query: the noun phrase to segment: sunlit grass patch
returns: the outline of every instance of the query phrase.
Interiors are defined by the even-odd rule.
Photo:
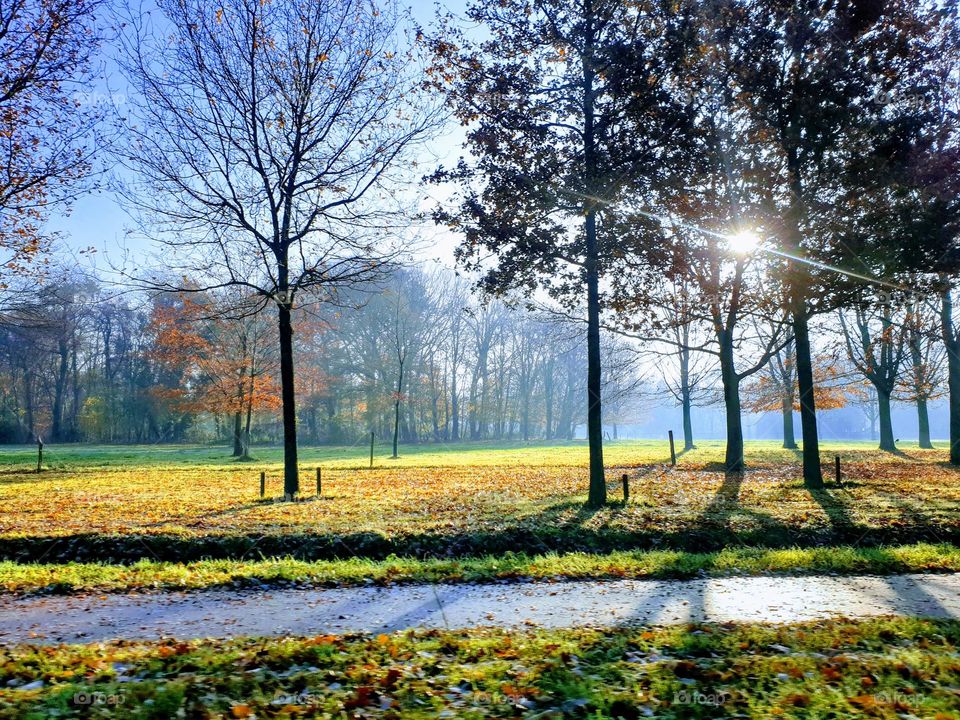
[[[641,579],[689,578],[704,575],[711,576],[773,574],[881,574],[960,571],[960,548],[949,544],[918,544],[878,548],[836,547],[775,549],[757,548],[730,548],[714,553],[694,553],[678,551],[620,551],[603,554],[577,553],[531,555],[520,553],[453,559],[426,559],[394,557],[379,561],[360,558],[325,561],[308,561],[286,558],[250,561],[238,560],[207,560],[184,563],[143,560],[130,565],[95,563],[73,563],[55,564],[0,562],[0,591],[14,593],[63,593],[159,590],[194,590],[235,585],[294,583],[315,586],[348,586],[369,584],[453,582],[491,582],[500,580]]]

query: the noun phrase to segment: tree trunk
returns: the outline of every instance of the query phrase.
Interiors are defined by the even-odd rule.
[[[233,431],[233,446],[232,457],[239,457],[243,456],[242,425],[243,414],[242,409],[238,407],[234,414]],[[240,401],[242,404],[243,389],[241,383],[240,390]]]
[[[526,386],[528,382],[524,381],[523,388],[520,400],[521,404],[521,433],[524,441],[528,442],[530,438],[530,393]]]
[[[960,343],[953,341],[948,348],[948,375],[950,444],[949,461],[951,465],[960,466]]]
[[[469,439],[474,440],[479,439],[479,425],[478,410],[479,398],[478,400],[481,365],[482,360],[478,358],[478,362],[474,369],[472,377],[469,398],[468,411]]]
[[[790,261],[787,265],[790,311],[793,330],[803,447],[802,452],[803,478],[806,488],[822,489],[824,485],[820,461],[818,432],[816,412],[812,352],[809,334],[809,310],[807,304],[807,297],[809,290],[809,274],[802,262]],[[792,146],[787,148],[787,161],[792,197],[791,207],[784,219],[787,225],[787,253],[801,254],[802,226],[801,219],[806,216],[803,188],[799,166],[800,162],[796,151]]]
[[[544,379],[544,405],[545,409],[544,424],[544,438],[548,440],[553,438],[553,414],[554,392],[554,361],[552,357],[546,364]]]
[[[244,457],[249,457],[250,453],[250,439],[252,415],[252,400],[247,406],[245,427],[244,434],[244,440],[243,444],[244,448]]]
[[[925,398],[921,397],[917,401],[918,420],[919,432],[919,447],[922,449],[933,449],[930,434],[930,424],[929,419],[928,404]]]
[[[878,414],[880,430],[880,442],[879,446],[881,450],[892,452],[896,451],[895,440],[892,427],[890,391],[886,389],[877,388],[878,408]]]
[[[597,269],[597,261],[595,213],[591,211],[587,218],[587,255],[588,326],[587,333],[588,367],[587,390],[588,405],[587,414],[590,474],[588,504],[592,507],[598,507],[606,504],[606,487],[603,460],[602,415],[601,400],[602,384],[600,334],[599,281]]]
[[[393,453],[392,458],[399,458],[398,451],[400,419],[400,405],[402,389],[403,375],[403,361],[401,360],[399,364],[399,372],[398,377],[397,392],[394,405],[394,418],[393,441]]]
[[[877,411],[875,398],[872,395],[869,399],[869,403],[870,437],[870,441],[878,441],[877,426],[878,409]]]
[[[733,344],[726,333],[720,339],[720,357],[726,425],[726,447],[724,468],[726,473],[739,473],[745,470],[744,456],[744,446],[739,389],[740,379],[735,371]]]
[[[797,379],[798,383],[803,447],[803,474],[804,484],[810,488],[820,489],[824,487],[820,461],[817,422],[814,394],[814,384],[812,354],[809,333],[807,308],[800,289],[795,288],[793,292],[796,296],[793,305],[793,329],[795,342]]]
[[[59,366],[55,384],[54,401],[52,410],[51,439],[55,441],[62,441],[64,437],[63,426],[64,404],[68,374],[69,349],[65,338],[60,338],[58,345]]]
[[[606,486],[603,461],[602,398],[602,380],[600,334],[599,254],[596,225],[597,215],[594,199],[588,199],[585,209],[585,275],[587,295],[587,403],[587,427],[590,473],[588,503],[593,508],[606,504]],[[584,127],[583,138],[584,176],[588,194],[594,192],[594,185],[598,181],[595,130],[594,81],[596,70],[593,66],[594,17],[592,5],[589,1],[584,13],[586,43],[583,54],[583,109]]]
[[[949,462],[953,465],[960,465],[960,343],[956,335],[952,314],[952,303],[951,288],[945,275],[941,275],[941,281],[944,285],[941,295],[941,332],[947,356],[948,368],[949,414],[950,440]]]
[[[31,370],[24,368],[23,386],[24,388],[24,407],[27,435],[31,442],[35,437],[34,404],[33,372]]]
[[[929,391],[926,385],[926,369],[923,356],[921,332],[914,319],[909,330],[909,344],[912,365],[914,385],[914,392],[916,399],[918,418],[918,431],[919,440],[918,444],[921,449],[933,449],[930,437],[928,406],[927,400]],[[915,319],[916,308],[911,306],[910,316]]]
[[[684,438],[684,451],[689,451],[695,449],[692,426],[692,408],[690,395],[689,391],[683,395],[682,402],[682,422]]]
[[[684,440],[684,451],[689,451],[695,448],[693,437],[692,422],[692,405],[690,384],[689,377],[689,349],[683,347],[680,352],[680,383],[682,414],[682,421]]]
[[[78,334],[75,330],[73,335],[71,357],[71,367],[73,399],[71,407],[70,434],[73,440],[79,440],[80,433],[79,426],[79,421],[81,401],[81,391],[79,374],[78,369]]]
[[[254,399],[255,385],[255,364],[251,357],[249,376],[249,394],[247,400],[245,427],[243,441],[243,458],[250,458],[250,438],[252,415],[252,408]]]
[[[399,399],[396,399],[394,405],[394,417],[393,440],[392,446],[393,450],[392,458],[396,459],[399,457],[398,453],[399,431],[400,407],[400,403]]]
[[[278,304],[278,315],[280,358],[280,367],[284,445],[284,495],[290,499],[299,492],[298,457],[295,394],[295,376],[293,352],[293,332],[289,299]],[[281,288],[281,292],[285,292],[286,288]]]
[[[455,375],[451,387],[451,401],[450,405],[451,421],[451,439],[454,443],[460,440],[459,414],[459,405],[457,385]]]
[[[788,394],[784,394],[782,402],[783,438],[783,449],[797,449],[795,435],[792,397]]]
[[[439,419],[439,396],[435,394],[432,398],[431,409],[432,433],[434,442],[440,442],[442,438]]]

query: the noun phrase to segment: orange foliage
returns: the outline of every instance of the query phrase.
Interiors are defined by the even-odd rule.
[[[855,393],[852,389],[839,383],[839,374],[834,365],[824,358],[817,358],[814,362],[814,397],[817,410],[831,410],[845,407]],[[746,409],[756,413],[781,411],[786,387],[769,373],[762,373],[744,385],[742,390],[743,404]],[[796,379],[794,372],[793,385],[793,410],[800,411],[799,395],[796,388]]]
[[[235,413],[245,411],[248,405],[255,409],[278,409],[281,404],[279,385],[272,376],[259,367],[238,320],[205,317],[206,307],[180,295],[175,303],[154,303],[148,327],[154,338],[150,354],[164,374],[177,380],[177,387],[155,386],[152,390],[153,396],[170,401],[180,412]]]

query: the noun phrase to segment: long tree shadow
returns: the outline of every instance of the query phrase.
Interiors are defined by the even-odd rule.
[[[899,517],[897,525],[903,528],[905,533],[909,533],[913,540],[944,541],[943,533],[948,530],[947,525],[929,513],[925,513],[918,509],[915,504],[888,492],[877,491],[898,513]],[[956,507],[949,510],[945,509],[945,514],[951,514],[955,516],[957,512]]]
[[[891,604],[902,612],[906,610],[908,615],[922,617],[955,617],[956,613],[946,608],[940,598],[934,595],[919,582],[917,578],[908,576],[891,576],[884,578],[884,583],[890,590],[895,599]],[[906,608],[902,606],[906,604]]]
[[[237,515],[245,511],[273,504],[274,500],[262,499],[197,515],[181,516],[174,516],[141,525],[145,529],[153,529],[168,526],[177,526],[188,527],[201,526],[207,521]]]
[[[840,530],[848,530],[855,525],[844,502],[833,495],[825,488],[808,488],[808,491],[813,499],[820,507],[826,515],[834,528]]]
[[[741,501],[741,494],[744,484],[748,479],[748,473],[724,473],[722,483],[704,509],[691,523],[693,528],[716,529],[729,538],[732,544],[738,544],[742,541],[780,541],[791,535],[791,528],[767,513],[745,507]],[[754,530],[746,531],[733,525],[735,519],[740,521],[740,525],[752,526]]]
[[[899,448],[892,450],[881,450],[886,454],[916,462],[921,462],[921,459],[914,456]]]

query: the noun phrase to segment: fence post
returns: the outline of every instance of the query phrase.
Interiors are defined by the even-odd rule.
[[[321,495],[322,491],[321,468],[318,466],[316,469],[316,495],[318,499]]]
[[[669,429],[668,433],[670,449],[671,463],[672,466],[676,466],[676,457],[674,437],[673,431]]]
[[[841,460],[839,455],[835,455],[835,476],[837,486],[842,486],[841,477]]]
[[[265,497],[266,482],[265,481],[265,472],[261,471],[260,476],[260,497],[263,498]]]
[[[374,450],[375,432],[371,430],[370,437],[370,462],[369,466],[372,470],[374,462]]]
[[[43,444],[42,439],[38,438],[37,442],[38,444],[38,451],[37,474],[41,473],[42,469],[43,449]]]
[[[622,475],[623,495],[623,501],[625,505],[628,502],[629,498],[629,477],[626,473]]]

